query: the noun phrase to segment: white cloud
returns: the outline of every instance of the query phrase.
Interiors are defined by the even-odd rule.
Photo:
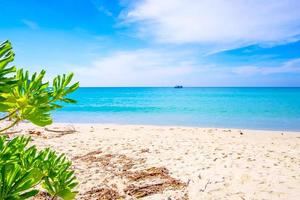
[[[75,80],[80,82],[81,86],[98,86],[105,87],[112,86],[116,87],[129,86],[172,86],[176,85],[193,86],[291,86],[299,86],[299,80],[291,79],[283,74],[300,74],[300,59],[290,60],[276,66],[262,66],[256,65],[235,67],[224,65],[202,63],[194,58],[194,54],[171,51],[152,49],[139,49],[141,50],[122,51],[114,52],[105,56],[100,57],[89,63],[78,66],[71,64],[66,65],[58,64],[54,66],[64,66],[60,68],[65,70],[70,69],[75,73]],[[51,74],[59,73],[56,71]],[[273,76],[279,74],[282,76]]]
[[[105,56],[103,56],[81,66],[70,65],[63,67],[65,69],[72,66],[72,70],[75,74],[76,80],[80,81],[81,86],[135,86],[172,86],[180,84],[186,86],[246,86],[244,85],[252,86],[259,85],[270,86],[283,85],[288,84],[289,79],[282,78],[282,80],[278,80],[272,75],[277,74],[300,74],[300,58],[287,61],[277,66],[261,66],[257,65],[234,67],[231,66],[203,63],[196,59],[194,55],[189,52],[172,51],[153,49],[138,49],[140,50],[122,51],[114,52]],[[247,80],[244,76],[248,76]]]
[[[143,49],[144,50],[122,51],[113,53],[105,57],[100,58],[90,64],[89,67],[78,67],[73,71],[79,76],[79,80],[85,85],[92,86],[159,86],[171,86],[177,84],[186,79],[186,76],[191,74],[200,69],[195,66],[194,61],[185,55],[177,53],[171,53],[164,51],[159,51]]]
[[[23,23],[28,27],[33,30],[35,30],[39,29],[39,27],[37,23],[33,21],[25,19],[23,19],[22,22]]]
[[[296,59],[290,60],[284,63],[280,66],[274,67],[269,67],[251,66],[245,66],[239,67],[234,69],[233,72],[240,75],[246,75],[246,76],[259,74],[266,75],[278,74],[291,73],[295,74],[296,73],[300,73],[300,58],[298,59]]]
[[[225,49],[238,47],[251,44],[267,44],[282,43],[298,39],[300,34],[300,0],[201,0],[143,0],[137,2],[135,1],[126,12],[121,15],[126,23],[133,24],[137,24],[139,33],[144,36],[153,36],[159,42],[176,44],[191,43],[195,43],[208,44],[213,46],[217,45],[219,49]]]

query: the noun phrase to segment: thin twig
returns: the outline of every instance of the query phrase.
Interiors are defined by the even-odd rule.
[[[11,128],[17,124],[20,120],[18,118],[17,120],[7,127],[1,130],[0,129],[0,133],[5,131]]]
[[[210,184],[211,183],[209,178],[208,181],[205,185],[203,189],[200,189],[200,192],[204,192],[206,189],[209,183]]]
[[[16,113],[18,111],[16,110],[10,113],[10,114],[5,116],[1,118],[0,117],[0,121],[2,121],[10,117]]]

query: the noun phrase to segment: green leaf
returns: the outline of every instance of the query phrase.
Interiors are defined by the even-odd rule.
[[[37,189],[33,190],[32,190],[24,193],[20,195],[20,198],[23,199],[27,199],[31,197],[36,196],[39,192],[39,190],[35,190]]]
[[[34,146],[27,148],[30,138],[26,137],[16,137],[10,141],[6,140],[6,137],[0,136],[0,199],[26,199],[37,194],[38,190],[34,189],[37,185],[42,185],[51,195],[57,195],[66,200],[75,198],[76,192],[72,190],[78,184],[73,170],[70,169],[71,163],[63,154],[59,155],[48,149],[40,151]],[[14,54],[10,41],[6,41],[0,45],[0,110],[6,117],[12,119],[13,123],[2,130],[6,130],[22,120],[27,120],[39,126],[44,126],[52,123],[51,112],[56,109],[62,108],[65,103],[76,103],[76,101],[67,96],[80,87],[78,82],[70,86],[74,73],[59,75],[52,80],[52,88],[49,88],[49,82],[43,80],[47,71],[43,70],[39,73],[35,73],[31,74],[27,71],[9,65],[14,59]],[[0,118],[0,121],[4,119]]]
[[[68,98],[64,98],[62,101],[66,103],[76,103],[78,101]]]
[[[76,83],[72,85],[72,86],[67,89],[67,93],[71,93],[78,89],[79,87],[79,82],[76,82]]]
[[[6,140],[6,136],[0,136],[0,199],[18,199],[18,200],[30,198],[38,193],[39,184],[48,191],[47,192],[53,196],[57,196],[65,200],[69,200],[74,199],[77,193],[77,192],[72,189],[78,184],[74,175],[74,171],[70,169],[71,165],[64,154],[58,154],[50,149],[46,149],[39,151],[35,146],[27,147],[31,137],[16,137],[10,141]]]
[[[69,189],[66,189],[61,191],[56,195],[58,196],[65,200],[73,200],[75,197],[77,193],[78,192],[73,192]]]

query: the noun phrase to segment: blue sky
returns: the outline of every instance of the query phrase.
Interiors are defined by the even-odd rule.
[[[14,0],[0,0],[1,17],[0,24],[0,41],[8,39],[12,41],[16,55],[15,64],[19,67],[23,67],[32,71],[38,71],[43,68],[47,69],[49,78],[59,73],[75,72],[75,79],[80,81],[82,86],[171,86],[181,84],[185,86],[300,86],[300,1],[296,0],[166,0],[36,0],[19,1]]]

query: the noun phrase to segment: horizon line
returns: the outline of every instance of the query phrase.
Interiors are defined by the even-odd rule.
[[[179,88],[179,89],[188,88],[300,88],[300,86],[183,86],[183,88]],[[176,86],[80,86],[80,88],[173,88]]]

